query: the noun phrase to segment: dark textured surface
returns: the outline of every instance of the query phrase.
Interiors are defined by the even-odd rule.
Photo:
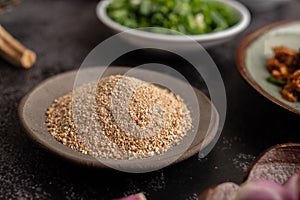
[[[27,0],[8,13],[3,14],[0,18],[0,22],[6,29],[27,46],[35,50],[38,55],[38,60],[35,66],[29,70],[16,69],[0,59],[0,150],[0,199],[16,198],[51,199],[109,199],[143,191],[149,199],[195,199],[199,193],[209,186],[225,181],[242,182],[247,166],[259,153],[272,145],[287,142],[300,142],[299,123],[299,116],[287,111],[264,98],[253,89],[242,79],[235,66],[235,49],[241,39],[249,33],[264,25],[284,19],[299,19],[300,1],[295,1],[269,12],[254,14],[250,27],[236,39],[221,46],[209,49],[210,54],[218,66],[224,79],[228,100],[228,111],[225,126],[220,139],[212,152],[205,158],[200,160],[195,156],[184,162],[153,173],[141,174],[128,174],[117,172],[107,172],[75,166],[60,159],[45,151],[30,141],[22,129],[18,120],[17,109],[20,99],[35,85],[48,77],[58,73],[78,68],[87,53],[100,42],[112,34],[96,19],[95,8],[97,1],[77,0],[70,1],[66,0],[31,0]],[[119,64],[128,65],[133,65],[151,60],[148,56],[139,53],[133,57],[125,57],[119,60]],[[177,64],[171,60],[166,60],[170,65]],[[186,72],[188,74],[193,78],[192,73]]]

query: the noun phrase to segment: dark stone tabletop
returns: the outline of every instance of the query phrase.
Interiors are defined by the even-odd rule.
[[[252,13],[252,21],[249,27],[235,39],[224,44],[207,50],[218,66],[225,83],[228,109],[225,125],[220,138],[213,150],[202,160],[196,155],[183,162],[158,171],[142,174],[130,174],[113,171],[102,171],[72,164],[57,157],[41,148],[30,140],[22,128],[18,118],[18,105],[22,97],[32,88],[43,80],[56,74],[78,68],[85,57],[97,44],[113,34],[100,23],[95,14],[96,0],[55,0],[25,0],[18,6],[0,16],[0,22],[7,30],[24,44],[35,51],[38,56],[37,63],[30,70],[18,69],[0,59],[0,195],[0,199],[110,199],[138,192],[144,192],[148,199],[195,199],[205,188],[225,181],[242,182],[249,164],[264,150],[273,145],[288,142],[300,142],[299,123],[299,116],[276,105],[258,93],[242,79],[236,67],[235,58],[236,48],[239,43],[246,35],[259,28],[270,23],[286,19],[299,19],[300,1],[292,1],[271,11],[260,13]],[[141,53],[136,55],[134,59],[127,57],[119,60],[117,64],[130,66],[150,61],[156,57],[146,57]],[[169,65],[176,64],[169,60]]]

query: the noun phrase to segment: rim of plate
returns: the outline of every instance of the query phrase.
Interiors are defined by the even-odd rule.
[[[292,107],[283,101],[283,99],[281,100],[273,96],[260,86],[251,76],[247,68],[245,61],[245,56],[247,49],[252,42],[253,42],[264,34],[276,28],[278,28],[284,25],[294,24],[296,23],[300,23],[300,20],[286,20],[282,21],[276,22],[266,26],[264,26],[246,36],[241,42],[238,46],[236,54],[236,59],[237,67],[240,73],[244,79],[245,80],[256,90],[262,95],[271,101],[284,108],[290,111],[299,115],[300,115],[300,110],[298,110]]]
[[[154,40],[184,42],[189,41],[190,39],[201,42],[202,41],[212,41],[222,39],[233,36],[246,29],[250,23],[251,17],[249,10],[242,4],[236,1],[228,0],[212,0],[226,4],[232,8],[240,15],[240,19],[238,23],[231,27],[222,31],[212,33],[193,35],[171,35],[155,33],[148,32],[129,28],[118,23],[109,18],[106,13],[106,9],[109,4],[112,0],[103,0],[98,3],[96,9],[96,13],[99,19],[107,26],[111,28],[116,31],[121,32],[128,31],[130,32],[126,32],[131,35]]]

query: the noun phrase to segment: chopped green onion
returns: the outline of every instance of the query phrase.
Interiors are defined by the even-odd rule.
[[[210,0],[114,0],[107,6],[107,13],[110,18],[120,24],[132,28],[159,27],[174,30],[186,34],[201,34],[219,31],[226,29],[236,24],[239,20],[238,13],[224,3]],[[156,28],[151,30],[157,30]]]

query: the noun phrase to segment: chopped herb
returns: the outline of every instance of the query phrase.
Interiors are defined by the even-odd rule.
[[[191,35],[196,34],[201,34],[220,31],[228,28],[236,24],[239,19],[238,14],[233,9],[221,2],[206,0],[114,0],[108,5],[107,10],[108,16],[113,20],[122,25],[132,28],[155,27],[160,27],[177,31],[182,33]]]

